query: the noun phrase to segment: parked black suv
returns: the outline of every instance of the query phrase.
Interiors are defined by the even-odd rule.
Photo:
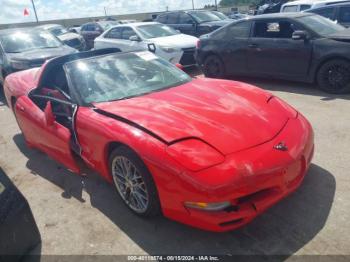
[[[182,33],[195,36],[198,36],[209,33],[231,22],[230,20],[222,20],[216,15],[210,11],[199,11],[193,10],[191,11],[183,11],[169,12],[162,14],[158,15],[155,21],[165,24],[174,28],[178,30]]]
[[[312,9],[307,10],[304,12],[308,12],[317,14],[330,19],[346,27],[350,27],[350,3],[348,2],[346,3],[334,4],[323,7]]]
[[[321,89],[331,93],[343,93],[350,92],[350,30],[327,19],[318,15],[307,13],[280,13],[276,14],[261,15],[234,22],[210,34],[201,37],[196,50],[196,61],[202,68],[206,76],[219,78],[229,75],[243,75],[285,79],[312,83],[316,81]]]

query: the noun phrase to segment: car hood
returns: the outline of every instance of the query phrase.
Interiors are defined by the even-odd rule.
[[[93,104],[96,108],[129,120],[149,130],[169,143],[175,140],[192,137],[196,137],[208,143],[224,154],[232,153],[261,144],[270,140],[278,134],[289,119],[282,111],[271,107],[267,101],[272,95],[260,89],[243,83],[224,80],[204,79],[195,79],[195,80],[180,86],[134,98],[112,102],[99,103]]]
[[[153,38],[148,40],[147,42],[151,42],[161,46],[168,46],[182,48],[186,48],[195,47],[198,40],[199,39],[193,36],[182,34],[178,34],[176,35],[164,37]]]
[[[74,53],[77,51],[74,49],[69,47],[63,46],[61,47],[53,48],[39,49],[35,49],[28,51],[20,53],[8,53],[9,58],[11,59],[23,61],[29,61],[29,62],[38,60],[43,61],[50,59],[54,57],[60,56],[68,54]]]
[[[200,23],[200,26],[213,26],[220,27],[233,22],[231,21],[233,20],[228,19],[226,20],[221,20],[217,21],[207,22]]]
[[[58,36],[58,37],[61,41],[65,41],[78,38],[79,40],[80,36],[78,34],[74,33],[67,33],[63,34]]]
[[[338,32],[334,34],[329,35],[329,38],[336,40],[350,40],[350,28],[343,30]]]

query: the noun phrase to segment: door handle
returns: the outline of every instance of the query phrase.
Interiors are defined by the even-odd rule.
[[[18,108],[20,111],[24,112],[25,110],[25,108],[24,107],[19,105]]]
[[[257,48],[259,46],[256,44],[249,44],[248,47],[251,48]]]

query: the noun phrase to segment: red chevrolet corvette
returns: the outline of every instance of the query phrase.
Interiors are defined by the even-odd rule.
[[[75,160],[79,157],[114,185],[124,203],[137,215],[150,216],[162,213],[167,217],[189,225],[212,231],[232,230],[249,222],[262,212],[298,188],[304,177],[312,159],[314,146],[312,127],[302,115],[283,101],[269,93],[251,85],[232,81],[212,79],[193,79],[174,66],[148,52],[121,53],[106,49],[59,57],[49,61],[40,68],[14,73],[6,78],[4,89],[7,100],[14,112],[19,126],[22,131],[28,146],[42,150],[74,172],[80,173]]]

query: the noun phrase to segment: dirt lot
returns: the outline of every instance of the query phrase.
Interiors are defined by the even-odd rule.
[[[316,150],[312,166],[303,184],[299,190],[245,227],[236,231],[218,234],[201,231],[173,222],[161,217],[150,220],[141,219],[134,215],[123,205],[113,188],[89,170],[86,178],[73,174],[40,152],[27,148],[13,116],[7,106],[3,104],[4,98],[0,94],[0,165],[28,199],[41,233],[43,242],[40,251],[44,254],[220,254],[280,254],[289,256],[293,254],[350,254],[350,110],[350,96],[341,96],[328,95],[305,84],[276,81],[241,79],[244,81],[255,84],[270,91],[284,99],[304,114],[311,122],[315,130]]]

